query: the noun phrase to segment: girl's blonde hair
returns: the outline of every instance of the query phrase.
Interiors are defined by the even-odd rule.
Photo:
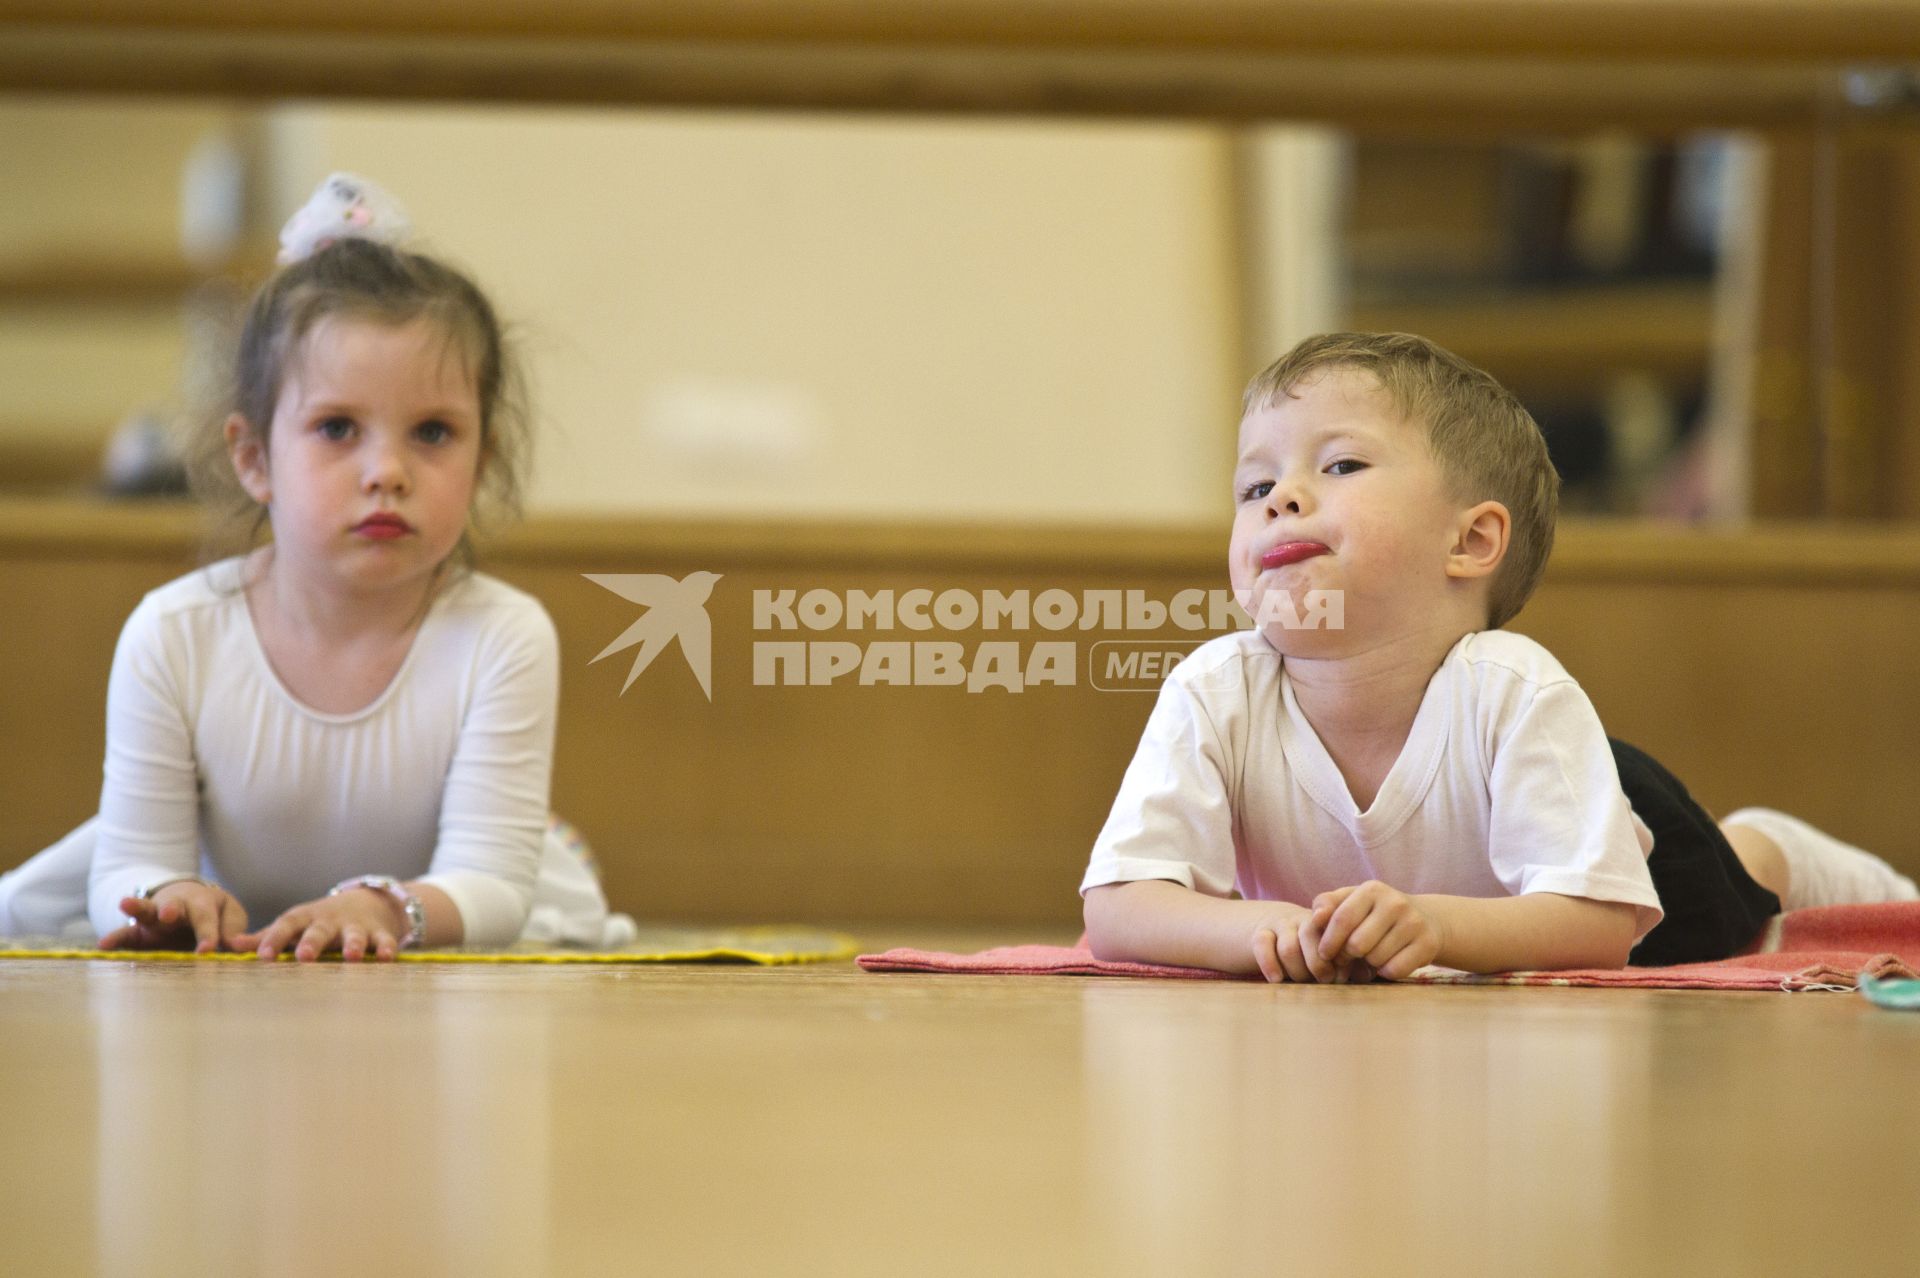
[[[240,324],[232,361],[216,376],[211,408],[204,412],[188,451],[189,474],[194,490],[219,516],[207,551],[214,556],[257,544],[267,522],[267,512],[243,491],[232,469],[224,436],[225,420],[237,414],[265,453],[270,444],[270,425],[287,377],[304,353],[305,344],[320,321],[340,317],[398,326],[424,319],[438,328],[472,380],[481,415],[481,445],[475,504],[479,517],[513,518],[520,513],[528,458],[529,430],[518,368],[492,304],[466,275],[430,257],[364,239],[343,239],[277,271],[255,293]],[[453,556],[464,566],[473,559],[470,537],[464,534]]]
[[[1425,427],[1428,445],[1456,499],[1470,503],[1493,499],[1507,508],[1511,522],[1508,552],[1493,576],[1488,601],[1488,628],[1499,628],[1519,612],[1537,586],[1553,547],[1560,482],[1538,425],[1514,395],[1489,374],[1425,338],[1410,334],[1341,332],[1309,337],[1256,376],[1246,388],[1242,409],[1249,414],[1272,405],[1312,374],[1348,367],[1371,374],[1402,416]]]

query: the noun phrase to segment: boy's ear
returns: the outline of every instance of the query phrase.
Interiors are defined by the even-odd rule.
[[[229,416],[222,429],[230,459],[241,486],[253,500],[263,505],[270,503],[271,489],[267,450],[259,435],[245,418],[236,413]]]
[[[1489,500],[1469,508],[1462,513],[1456,528],[1456,542],[1449,554],[1446,571],[1449,577],[1471,579],[1489,576],[1499,567],[1508,548],[1511,530],[1511,514],[1501,502]]]

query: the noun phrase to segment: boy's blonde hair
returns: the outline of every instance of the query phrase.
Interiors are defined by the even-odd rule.
[[[1370,373],[1406,420],[1425,424],[1428,445],[1457,500],[1470,504],[1489,499],[1503,503],[1512,518],[1508,552],[1493,576],[1488,598],[1488,628],[1499,628],[1517,614],[1536,588],[1552,549],[1560,483],[1538,425],[1516,398],[1492,376],[1425,338],[1410,334],[1338,332],[1307,338],[1259,374],[1247,386],[1242,407],[1248,414],[1271,406],[1312,374],[1348,368]]]

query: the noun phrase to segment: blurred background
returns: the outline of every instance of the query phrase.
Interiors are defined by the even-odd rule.
[[[1440,136],[1306,126],[666,111],[14,97],[0,100],[0,167],[16,194],[0,212],[0,485],[15,493],[164,489],[159,442],[192,406],[192,370],[212,321],[270,265],[279,226],[330,170],[350,169],[390,186],[411,210],[426,246],[470,268],[517,326],[531,373],[540,442],[533,511],[1168,523],[1221,520],[1240,384],[1297,338],[1326,328],[1410,329],[1449,346],[1515,387],[1546,430],[1572,512],[1732,521],[1753,513],[1883,516],[1908,505],[1870,473],[1823,481],[1822,422],[1812,407],[1784,433],[1757,402],[1769,317],[1803,329],[1777,374],[1806,381],[1831,314],[1780,315],[1832,291],[1839,177],[1817,143],[1725,130]],[[1769,491],[1754,455],[1797,447],[1807,455],[1787,493]],[[1888,184],[1907,180],[1904,151],[1878,169]]]
[[[201,539],[168,449],[194,413],[236,303],[270,270],[280,224],[336,169],[375,178],[409,207],[425,247],[471,270],[514,326],[529,373],[538,447],[527,523],[484,547],[483,565],[543,600],[561,633],[563,677],[553,802],[594,842],[615,904],[650,918],[900,920],[1073,927],[1078,876],[1153,698],[1095,687],[1094,654],[1120,625],[1071,634],[1088,660],[1075,685],[1010,688],[771,684],[755,676],[754,591],[1175,592],[1223,586],[1231,462],[1243,383],[1300,337],[1337,327],[1416,330],[1482,365],[1519,392],[1547,433],[1569,510],[1542,590],[1516,621],[1580,678],[1609,729],[1665,760],[1714,812],[1753,802],[1792,810],[1919,873],[1920,661],[1920,360],[1920,7],[1872,0],[1042,0],[633,5],[344,0],[324,12],[222,0],[23,0],[0,32],[0,690],[0,868],[32,854],[89,815],[98,799],[105,675],[120,624],[144,592],[192,567]],[[670,658],[626,689],[624,661],[594,661],[634,611],[582,574],[716,572],[712,699]],[[1171,627],[1124,639],[1189,646],[1201,636]],[[799,638],[866,643],[844,627]]]

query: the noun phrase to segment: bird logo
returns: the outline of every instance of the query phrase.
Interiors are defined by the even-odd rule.
[[[621,691],[622,695],[668,644],[676,639],[707,699],[711,702],[711,623],[704,607],[720,574],[698,570],[679,580],[660,574],[583,574],[587,579],[646,609],[640,617],[588,663],[592,664],[638,643],[639,649]]]

